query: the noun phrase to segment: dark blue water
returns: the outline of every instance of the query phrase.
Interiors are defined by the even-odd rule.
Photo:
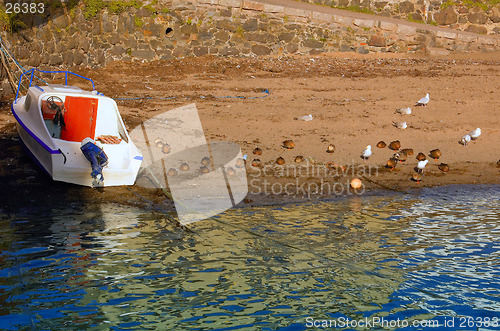
[[[173,226],[168,219],[140,209],[112,204],[90,206],[76,205],[63,209],[28,209],[18,214],[0,214],[0,329],[69,330],[95,329],[128,330],[297,330],[320,329],[381,330],[500,330],[500,186],[458,186],[425,190],[415,195],[353,197],[338,201],[231,210],[212,219],[196,223],[191,234]]]

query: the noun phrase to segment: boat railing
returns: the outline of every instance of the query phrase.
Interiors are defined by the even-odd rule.
[[[92,89],[95,90],[95,85],[92,79],[88,78],[72,72],[70,71],[47,71],[34,68],[31,69],[26,71],[20,76],[17,89],[16,96],[14,103],[16,103],[18,99],[22,80],[22,78],[26,75],[30,74],[30,80],[28,88],[31,87],[33,79],[35,77],[35,71],[42,73],[64,73],[65,75],[65,85],[68,85],[68,76],[69,74],[82,78],[91,82],[92,84]]]

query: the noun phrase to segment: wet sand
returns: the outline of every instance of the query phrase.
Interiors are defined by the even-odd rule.
[[[373,54],[366,56],[348,53],[340,53],[311,57],[294,57],[247,59],[205,57],[164,62],[142,63],[116,62],[100,70],[78,70],[80,74],[93,78],[99,91],[113,98],[153,97],[149,99],[117,101],[129,132],[143,120],[173,108],[190,103],[196,104],[208,140],[221,140],[237,142],[248,157],[247,169],[250,188],[246,203],[277,203],[297,199],[329,198],[354,193],[347,187],[354,176],[362,179],[363,187],[357,194],[380,189],[404,192],[414,189],[452,184],[500,184],[500,170],[497,166],[500,156],[500,101],[498,90],[500,83],[500,53],[463,54],[444,58],[414,57],[392,54]],[[128,188],[107,188],[102,191],[77,188],[71,185],[53,183],[40,173],[19,146],[9,105],[5,102],[0,111],[1,179],[4,206],[19,200],[12,197],[23,191],[38,200],[40,190],[63,192],[70,199],[101,199],[133,203],[138,199]],[[383,167],[394,152],[387,148],[377,148],[376,143],[382,140],[388,143],[399,139],[403,148],[412,148],[415,154],[392,170]],[[415,157],[421,151],[430,159],[420,184],[410,180],[417,162]],[[458,143],[461,137],[477,127],[482,128],[482,135],[465,147]],[[132,187],[151,200],[162,200],[160,193]],[[365,162],[359,157],[367,145],[372,145],[373,155]],[[415,107],[415,102],[430,92],[430,103],[425,107]],[[439,160],[431,160],[428,152],[437,148],[443,152]],[[395,114],[395,109],[411,106],[412,115]],[[292,139],[296,146],[289,151],[281,145],[285,139]],[[403,130],[394,127],[393,122],[407,121],[408,128]],[[314,120],[306,122],[294,119],[311,113]],[[275,159],[280,156],[286,160],[283,167],[275,167]],[[260,158],[264,167],[251,167],[253,158]],[[448,163],[450,170],[445,173],[437,168],[440,163]],[[251,153],[256,146],[264,150],[261,156],[255,156]],[[335,153],[325,153],[329,144],[335,144]],[[293,161],[298,154],[306,160],[299,165]],[[274,186],[269,195],[264,194],[264,185]],[[290,182],[286,193],[283,187]]]

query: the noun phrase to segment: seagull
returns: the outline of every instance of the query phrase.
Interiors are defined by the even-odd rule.
[[[418,162],[417,167],[419,173],[423,173],[423,170],[429,161],[430,160],[423,160]]]
[[[362,152],[361,157],[363,160],[367,160],[372,154],[371,147],[371,145],[366,146],[366,149]]]
[[[401,129],[406,129],[407,127],[407,126],[406,122],[393,122],[393,124],[396,128]]]
[[[313,119],[313,118],[312,114],[308,114],[310,115],[307,115],[295,118],[295,120],[310,121],[314,120]]]
[[[471,140],[471,136],[468,134],[467,134],[463,136],[459,143],[463,145],[464,146],[466,146]]]
[[[396,113],[408,115],[411,114],[412,108],[410,107],[406,107],[404,108],[396,109]]]
[[[426,106],[426,105],[429,101],[430,100],[429,95],[429,93],[427,93],[425,97],[421,98],[417,103],[416,105],[419,106]]]
[[[480,128],[478,128],[474,130],[469,133],[469,135],[473,141],[474,140],[477,139],[481,134],[482,133]]]

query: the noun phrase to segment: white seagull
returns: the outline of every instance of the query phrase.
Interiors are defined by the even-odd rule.
[[[405,122],[393,122],[393,124],[396,128],[401,129],[406,129],[407,127],[407,123]]]
[[[310,115],[307,115],[295,118],[297,120],[308,121],[312,121],[313,119],[313,118],[312,114],[308,114]]]
[[[366,146],[366,149],[362,152],[361,157],[362,158],[364,159],[362,160],[366,160],[372,155],[371,146],[372,145],[370,145]]]
[[[464,147],[465,146],[471,141],[471,136],[469,134],[465,134],[467,135],[464,135],[460,141],[460,145],[461,143]]]
[[[429,94],[428,92],[425,97],[421,98],[417,103],[417,106],[426,106],[426,104],[430,101]]]
[[[424,161],[419,161],[417,165],[418,171],[419,173],[423,173],[423,170],[429,161],[430,160],[422,160]]]
[[[469,133],[469,135],[473,141],[474,140],[477,139],[481,134],[482,133],[480,128],[478,128],[474,130]]]
[[[396,109],[396,113],[407,115],[411,114],[412,109],[411,107],[408,107],[404,108]]]

